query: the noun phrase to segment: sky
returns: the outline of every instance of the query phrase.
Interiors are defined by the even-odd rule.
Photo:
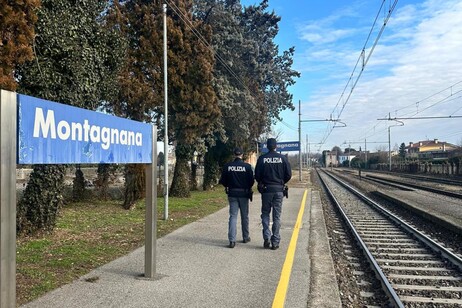
[[[274,130],[279,136],[278,141],[294,141],[299,139],[298,126],[301,118],[301,139],[303,149],[309,148],[312,153],[328,150],[335,146],[373,151],[388,150],[389,132],[391,149],[397,149],[401,143],[405,143],[436,139],[462,146],[462,0],[397,0],[350,0],[269,0],[269,9],[281,17],[278,34],[275,40],[280,52],[294,46],[295,51],[293,68],[302,74],[288,90],[293,96],[294,111],[285,111],[281,113],[283,120],[275,125]],[[241,0],[242,5],[256,4],[260,2],[253,0]],[[382,27],[391,9],[391,14],[381,34]],[[319,121],[332,119],[337,121]]]

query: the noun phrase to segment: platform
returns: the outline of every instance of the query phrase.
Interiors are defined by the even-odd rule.
[[[93,271],[70,284],[61,287],[22,307],[105,307],[289,307],[341,307],[337,285],[333,268],[319,194],[303,188],[291,188],[289,199],[284,199],[282,216],[280,249],[274,251],[263,248],[263,243],[260,218],[261,197],[257,194],[250,206],[250,230],[251,242],[242,244],[239,217],[236,248],[227,248],[228,207],[195,222],[182,227],[171,233],[157,240],[157,275],[155,280],[144,280],[138,278],[144,271],[144,248],[142,247]]]

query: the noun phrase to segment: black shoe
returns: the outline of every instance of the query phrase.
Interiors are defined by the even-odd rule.
[[[243,243],[247,243],[251,241],[251,240],[250,236],[249,238],[243,240]]]
[[[277,250],[279,247],[279,245],[272,245],[271,250]]]
[[[234,248],[235,246],[235,242],[230,242],[228,246],[228,248]]]
[[[269,240],[265,240],[264,243],[264,248],[269,249],[270,247],[270,241]]]

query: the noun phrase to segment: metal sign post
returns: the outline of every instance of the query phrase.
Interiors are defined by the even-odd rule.
[[[0,200],[0,271],[0,307],[5,308],[16,307],[16,146],[17,116],[17,98],[16,93],[2,90],[0,90]]]
[[[157,174],[156,170],[157,164],[157,138],[156,127],[152,126],[152,163],[147,165],[146,170],[146,193],[145,228],[145,270],[144,277],[148,279],[154,279],[156,274],[156,262],[157,218]]]

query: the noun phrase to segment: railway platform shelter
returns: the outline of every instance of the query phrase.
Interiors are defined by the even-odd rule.
[[[157,272],[154,280],[141,279],[144,263],[144,246],[91,272],[72,283],[50,292],[22,307],[138,307],[318,307],[341,307],[338,289],[333,267],[319,193],[306,188],[291,188],[289,199],[284,199],[281,226],[281,241],[279,250],[264,249],[260,216],[261,199],[259,194],[255,195],[249,212],[251,242],[245,244],[238,241],[233,249],[227,248],[228,242],[227,238],[228,206],[215,213],[183,227],[157,240]],[[238,219],[238,238],[240,235],[240,220]]]

